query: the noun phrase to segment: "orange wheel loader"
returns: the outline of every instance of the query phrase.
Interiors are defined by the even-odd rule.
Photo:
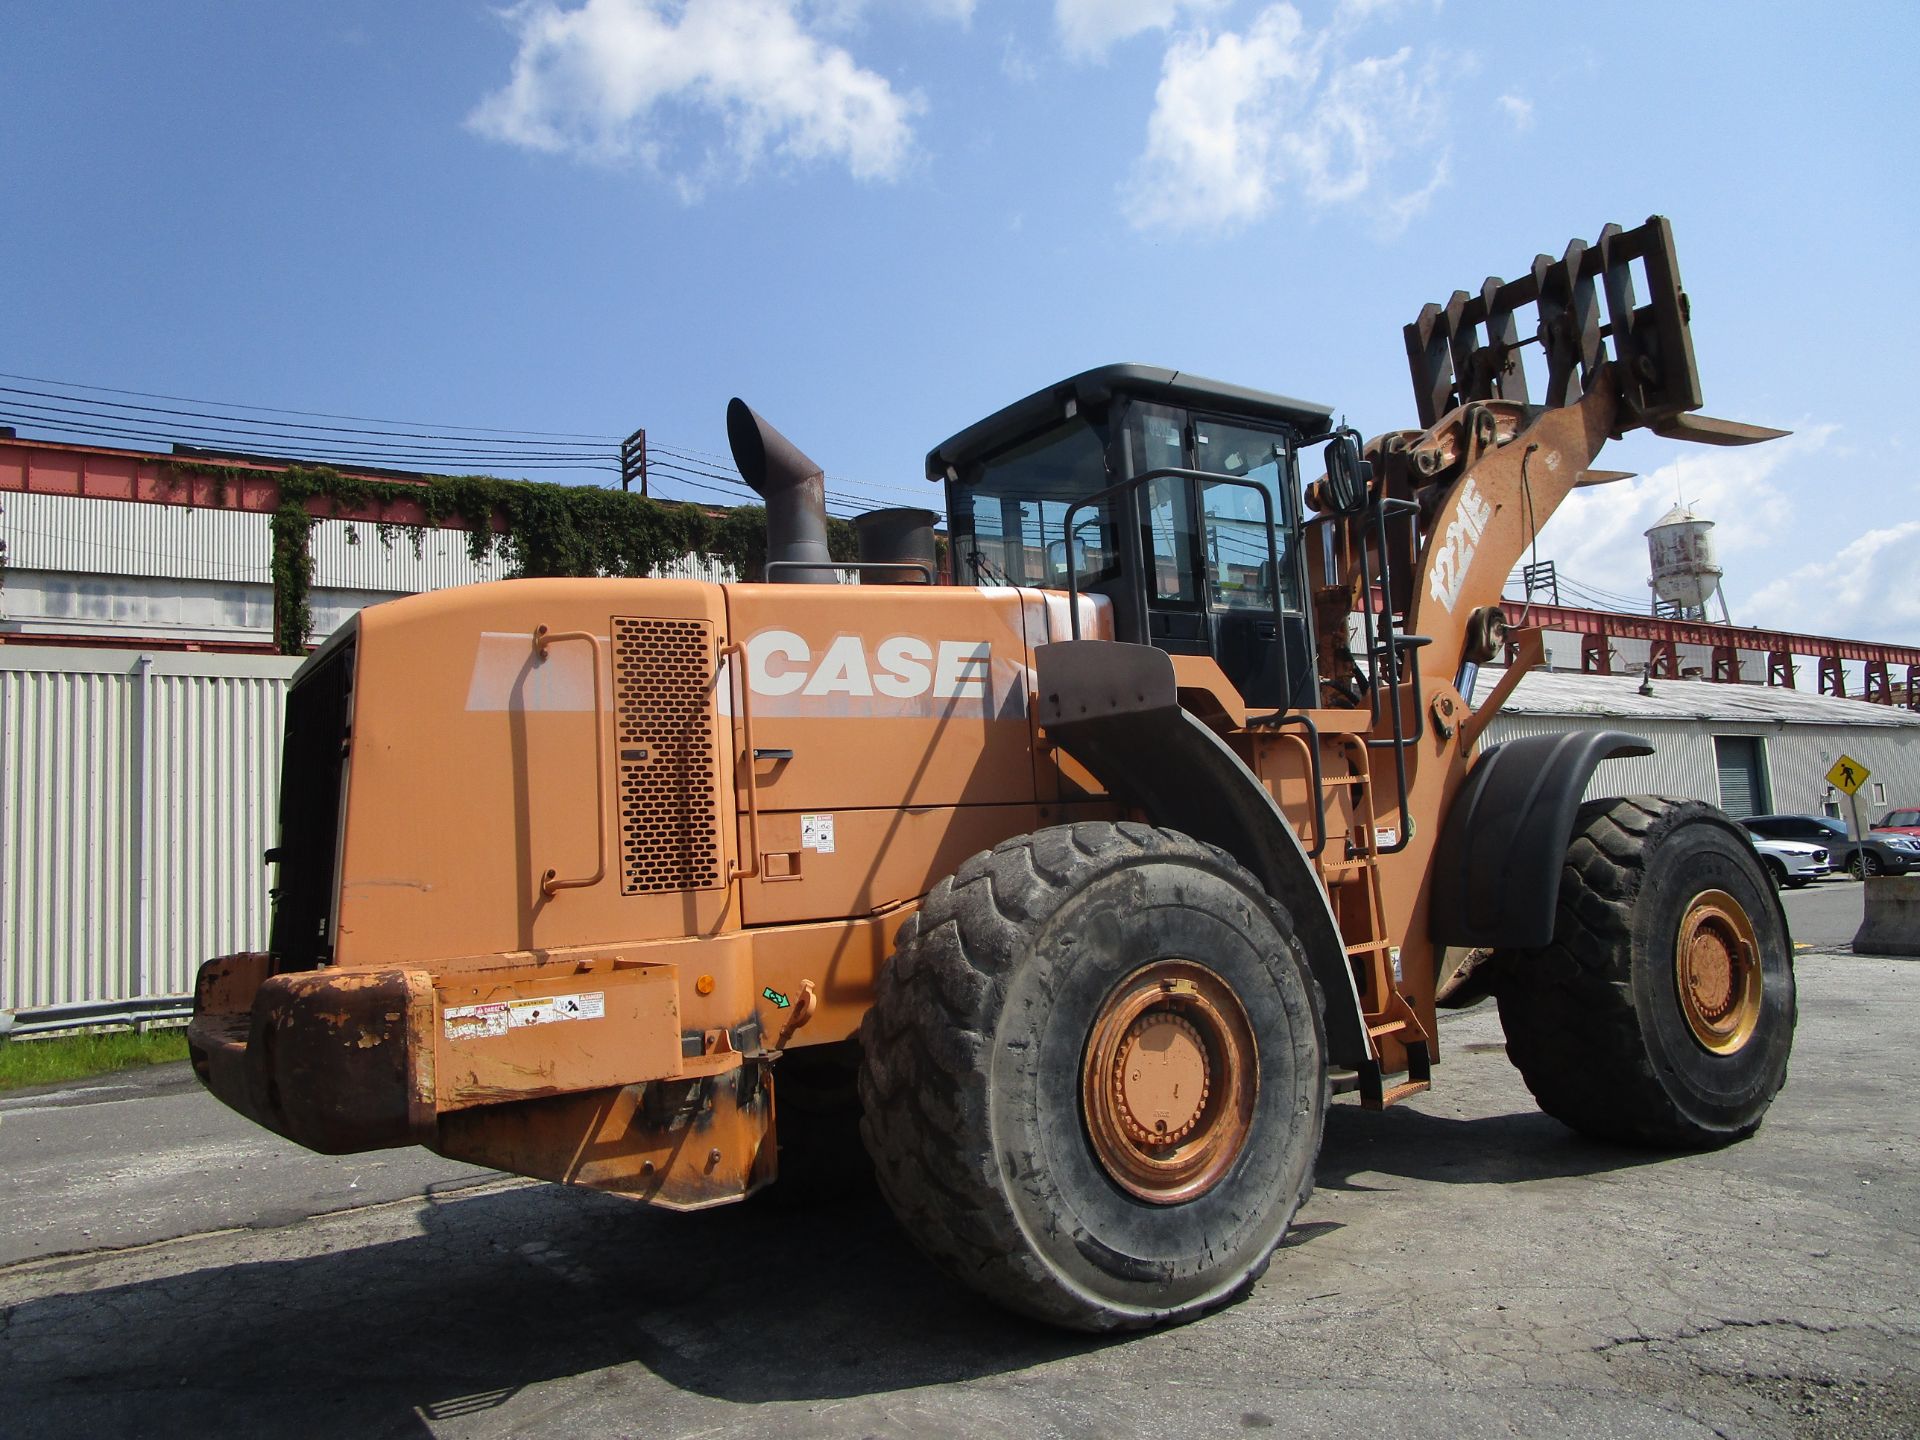
[[[738,1201],[778,1178],[837,1095],[854,1108],[881,1188],[911,1239],[962,1283],[1021,1313],[1092,1331],[1188,1319],[1248,1291],[1310,1190],[1333,1076],[1376,1110],[1427,1088],[1437,1052],[1436,957],[1448,946],[1485,948],[1512,1057],[1543,1108],[1580,1131],[1637,1144],[1708,1147],[1750,1134],[1783,1081],[1797,1011],[1787,921],[1743,832],[1708,805],[1650,797],[1582,801],[1600,764],[1650,747],[1612,729],[1478,744],[1483,729],[1543,647],[1498,606],[1507,575],[1572,488],[1613,478],[1593,467],[1605,440],[1636,428],[1703,443],[1748,443],[1781,433],[1705,418],[1669,224],[1658,217],[1426,308],[1405,332],[1421,427],[1362,440],[1324,406],[1136,364],[1094,369],[1027,396],[932,449],[926,474],[946,489],[945,574],[924,510],[863,516],[859,565],[829,559],[820,468],[736,399],[727,416],[735,463],[769,505],[766,584],[601,579],[500,581],[366,609],[311,655],[288,692],[271,949],[204,964],[189,1038],[198,1075],[221,1100],[302,1145],[331,1154],[399,1145],[685,1210]],[[1477,668],[1501,659],[1505,676],[1476,696]]]

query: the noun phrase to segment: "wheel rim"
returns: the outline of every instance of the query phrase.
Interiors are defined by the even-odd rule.
[[[1259,1086],[1258,1049],[1243,1007],[1225,981],[1206,967],[1184,960],[1161,960],[1132,973],[1112,992],[1093,1025],[1083,1067],[1081,1102],[1086,1128],[1096,1156],[1110,1178],[1130,1194],[1149,1203],[1168,1205],[1195,1200],[1220,1182],[1245,1147]]]
[[[1757,1026],[1761,1008],[1762,984],[1759,948],[1754,928],[1742,905],[1725,891],[1709,890],[1694,897],[1681,921],[1675,947],[1676,978],[1681,1007],[1694,1037],[1705,1049],[1717,1054],[1735,1053],[1749,1041]]]

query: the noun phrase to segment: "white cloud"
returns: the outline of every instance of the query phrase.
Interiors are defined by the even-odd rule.
[[[1201,16],[1222,9],[1227,0],[1055,0],[1055,22],[1063,44],[1069,54],[1082,59],[1102,58],[1114,44],[1146,31],[1169,29],[1186,15]]]
[[[1534,106],[1532,101],[1515,93],[1506,93],[1498,97],[1498,104],[1517,132],[1526,132],[1532,128],[1534,121]]]
[[[1716,554],[1725,570],[1733,618],[1743,624],[1762,623],[1757,614],[1745,613],[1759,602],[1741,603],[1766,561],[1763,554],[1793,532],[1793,504],[1774,478],[1784,469],[1793,470],[1827,447],[1837,428],[1824,424],[1808,426],[1785,438],[1750,447],[1685,446],[1672,461],[1644,475],[1575,491],[1540,531],[1539,558],[1554,561],[1563,581],[1633,599],[1638,610],[1648,608],[1650,563],[1644,533],[1680,500],[1715,524],[1713,538]],[[1598,464],[1604,469],[1609,461],[1603,452]]]
[[[1308,29],[1293,5],[1282,3],[1266,7],[1244,32],[1193,32],[1177,37],[1166,53],[1144,152],[1126,189],[1125,208],[1135,226],[1206,230],[1242,226],[1274,210],[1286,188],[1296,187],[1310,207],[1323,208],[1380,196],[1374,216],[1386,230],[1401,228],[1422,211],[1448,175],[1448,156],[1438,148],[1446,114],[1432,61],[1418,61],[1409,47],[1384,55],[1348,58],[1353,16],[1317,32]]]
[[[1920,520],[1912,520],[1866,531],[1839,550],[1832,559],[1807,563],[1760,588],[1736,619],[1765,627],[1908,644],[1920,627]]]
[[[1014,36],[1008,35],[1003,44],[1000,68],[1003,76],[1013,83],[1023,85],[1035,83],[1040,77],[1039,68]]]
[[[511,79],[474,109],[467,123],[480,134],[515,145],[608,164],[635,159],[673,178],[689,197],[726,168],[744,174],[770,155],[801,162],[840,162],[859,179],[890,180],[902,173],[912,148],[911,119],[922,106],[917,96],[900,94],[881,76],[856,64],[847,51],[809,34],[789,0],[591,0],[570,9],[550,0],[528,0],[505,13],[520,40]],[[697,138],[696,118],[719,122],[719,140]]]
[[[867,11],[882,3],[888,8],[922,11],[937,19],[943,19],[966,23],[971,21],[977,0],[809,0],[807,11],[822,25],[834,28],[851,27],[861,20]]]

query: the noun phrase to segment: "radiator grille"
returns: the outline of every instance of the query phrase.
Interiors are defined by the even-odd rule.
[[[612,621],[620,824],[622,893],[637,894],[719,888],[723,882],[713,693],[714,653],[711,626],[705,621],[615,617]]]

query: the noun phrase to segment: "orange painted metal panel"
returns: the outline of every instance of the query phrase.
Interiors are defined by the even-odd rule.
[[[672,966],[620,966],[610,959],[584,961],[554,974],[552,968],[464,974],[439,980],[434,1034],[415,1040],[433,1046],[437,1102],[441,1111],[679,1075],[682,1060],[677,978]]]
[[[622,896],[618,854],[599,855],[597,816],[617,814],[614,766],[598,763],[616,742],[608,641],[613,617],[638,614],[703,621],[717,647],[726,637],[720,587],[695,582],[531,579],[458,589],[395,601],[363,611],[350,756],[336,960],[347,966],[391,965],[589,944],[711,934],[729,926],[731,894],[726,888]],[[562,877],[590,875],[604,858],[606,875],[598,884],[547,894],[540,881],[550,868]],[[596,642],[555,644],[538,656],[532,635],[543,624],[556,633],[584,631]],[[721,743],[718,805],[732,792],[732,747]],[[722,826],[723,863],[733,860],[731,824]],[[601,709],[594,709],[596,665]],[[619,848],[610,824],[607,848]]]
[[[1027,804],[913,809],[762,813],[761,840],[763,860],[782,857],[773,867],[763,863],[761,876],[741,881],[743,917],[750,926],[865,915],[888,906],[918,899],[972,854],[1045,823],[1035,805]],[[818,849],[823,835],[831,850]]]
[[[1016,591],[920,586],[876,587],[812,585],[734,585],[726,587],[732,635],[744,645],[755,746],[764,751],[791,751],[791,758],[763,759],[754,772],[761,808],[770,811],[846,810],[1020,802],[1034,798],[1033,737],[1027,701],[1031,660],[1021,595]]]

